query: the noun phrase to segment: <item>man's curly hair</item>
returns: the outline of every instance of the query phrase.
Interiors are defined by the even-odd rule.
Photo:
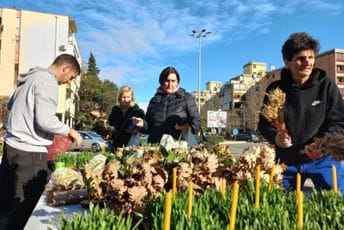
[[[320,45],[319,42],[310,35],[304,32],[297,32],[299,33],[294,33],[290,35],[288,39],[285,42],[282,47],[282,51],[283,59],[285,59],[289,61],[291,61],[294,55],[298,52],[304,50],[310,50],[308,49],[314,50],[315,55],[316,53],[317,55],[320,49]]]

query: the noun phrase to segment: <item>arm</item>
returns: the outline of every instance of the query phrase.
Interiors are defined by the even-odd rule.
[[[262,108],[258,125],[258,128],[262,134],[271,144],[275,144],[282,148],[287,148],[292,145],[291,138],[286,130],[283,116],[283,112],[276,108],[280,108],[281,104],[275,103],[276,97],[283,96],[280,90],[276,91],[274,87],[268,87],[266,94],[264,98],[264,102]],[[284,103],[283,101],[279,103]]]
[[[317,137],[322,137],[327,133],[339,133],[344,134],[344,102],[338,88],[333,81],[332,81],[328,90],[328,94],[329,94],[326,107],[327,107],[325,120],[321,127],[320,128]]]
[[[58,119],[56,115],[55,115],[57,107],[58,95],[58,88],[55,82],[50,81],[46,81],[36,85],[35,90],[35,95],[34,99],[35,107],[34,113],[35,125],[40,129],[45,132],[55,134],[69,135],[69,127]]]
[[[115,105],[112,109],[112,110],[108,118],[109,125],[114,126],[115,126],[115,117],[114,113]]]
[[[145,120],[145,115],[143,110],[141,109],[139,109],[135,115],[137,115],[132,117],[132,122],[133,120],[134,125],[138,127],[140,132],[142,132],[146,130],[148,126],[146,121]]]

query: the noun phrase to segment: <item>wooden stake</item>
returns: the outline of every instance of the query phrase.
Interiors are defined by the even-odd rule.
[[[176,197],[177,189],[177,169],[175,168],[173,168],[173,176],[172,180],[173,178],[172,189],[172,193],[174,199]]]
[[[190,221],[192,213],[192,209],[193,195],[193,185],[192,181],[190,181],[188,187],[188,204],[187,215],[188,221]]]
[[[261,175],[260,165],[257,165],[256,168],[256,179],[255,183],[256,181],[255,188],[255,208],[259,209],[260,197],[260,173]]]
[[[297,191],[297,198],[298,202],[297,207],[297,217],[298,223],[297,221],[298,230],[302,230],[303,228],[303,194],[300,190],[298,193]]]
[[[333,189],[333,192],[336,194],[338,194],[337,177],[336,168],[333,164],[332,167],[332,179],[333,187],[332,185]]]
[[[170,190],[167,194],[166,192],[165,200],[164,215],[164,219],[163,230],[170,230],[170,221],[171,217],[172,201],[172,194]]]
[[[230,230],[234,230],[235,224],[236,215],[238,199],[239,189],[239,185],[236,181],[233,185],[232,194],[231,203],[230,218],[228,228]]]
[[[271,169],[269,181],[268,191],[271,191],[272,189],[273,184],[273,180],[275,172],[275,163]]]

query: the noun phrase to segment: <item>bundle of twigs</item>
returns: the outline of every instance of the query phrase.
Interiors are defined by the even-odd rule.
[[[285,124],[283,114],[283,107],[285,103],[286,99],[286,95],[280,88],[276,88],[267,94],[268,100],[267,104],[264,104],[261,112],[264,117],[276,127],[278,132],[282,135],[287,134],[287,130]]]
[[[310,145],[314,152],[321,154],[319,155],[324,155],[331,154],[333,159],[334,160],[339,161],[344,160],[344,136],[343,134],[335,133],[329,133],[324,136],[325,137],[319,138],[315,138],[314,142]]]

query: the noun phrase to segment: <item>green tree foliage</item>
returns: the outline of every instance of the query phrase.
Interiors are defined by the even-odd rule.
[[[101,81],[98,75],[100,71],[97,66],[95,57],[91,52],[89,58],[87,65],[87,71],[81,77],[80,87],[79,94],[80,99],[79,108],[78,121],[80,128],[84,129],[95,130],[102,134],[105,131],[102,129],[107,129],[105,124],[105,120],[108,116],[111,111],[111,108],[115,105],[117,92],[118,89],[116,84],[108,80]],[[96,117],[90,113],[95,111],[100,117]]]

